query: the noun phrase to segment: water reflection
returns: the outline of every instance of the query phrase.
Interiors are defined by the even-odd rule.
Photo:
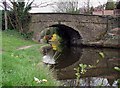
[[[54,69],[62,69],[63,67],[63,69],[74,64],[79,61],[80,58],[82,54],[82,48],[76,47],[67,47],[63,48],[62,52],[59,53],[61,54],[56,61],[56,63],[54,67],[56,68]]]
[[[99,85],[101,79],[108,80],[103,83],[107,83],[102,85],[106,86],[114,84],[115,86],[114,82],[119,78],[120,78],[120,73],[119,73],[113,69],[116,66],[120,66],[120,57],[119,53],[120,51],[119,49],[115,49],[101,48],[102,49],[98,48],[85,48],[77,47],[73,47],[69,48],[65,48],[58,59],[57,60],[55,66],[54,64],[55,72],[55,73],[58,79],[61,80],[66,80],[66,82],[71,79],[72,80],[76,78],[74,68],[78,67],[78,65],[82,63],[85,64],[95,66],[97,67],[93,68],[92,68],[88,70],[87,71],[84,75],[81,76],[82,80],[81,78],[82,81],[86,79],[89,79],[89,85],[96,86],[98,82]],[[105,57],[103,59],[100,54],[98,53],[102,52],[103,53]],[[98,79],[100,79],[99,81],[95,81]],[[83,83],[81,81],[82,85],[83,85]],[[85,84],[84,82],[84,84],[84,86]]]

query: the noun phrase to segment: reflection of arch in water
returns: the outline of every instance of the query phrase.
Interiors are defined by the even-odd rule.
[[[120,73],[116,71],[113,69],[115,66],[119,66],[118,62],[119,60],[118,58],[120,57],[118,53],[119,51],[120,53],[120,50],[112,49],[103,49],[87,48],[83,48],[82,51],[82,55],[79,59],[78,61],[67,67],[63,68],[57,69],[58,72],[56,72],[58,80],[59,79],[64,79],[62,80],[70,79],[74,79],[76,78],[74,68],[79,67],[77,66],[81,63],[89,65],[94,65],[98,62],[96,61],[99,60],[99,62],[96,66],[96,68],[90,69],[86,71],[88,72],[83,75],[80,76],[83,78],[96,77],[98,77],[96,78],[101,77],[108,80],[109,84],[111,84],[112,85],[114,81],[118,79],[120,77]],[[101,52],[101,51],[105,54],[105,58],[101,58],[101,55],[100,57],[99,52]],[[113,59],[111,58],[115,57],[118,59],[116,61],[115,58]]]
[[[63,69],[75,64],[77,62],[78,62],[82,54],[82,48],[78,47],[67,47],[63,48],[63,51],[61,53],[61,54],[56,61],[56,63],[55,68],[58,69]]]

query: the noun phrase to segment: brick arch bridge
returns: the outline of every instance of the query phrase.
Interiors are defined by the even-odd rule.
[[[75,14],[59,13],[32,13],[31,16],[32,16],[32,20],[30,24],[30,30],[33,31],[34,31],[34,38],[37,40],[39,40],[39,35],[41,31],[45,29],[54,25],[61,26],[59,25],[64,25],[66,28],[63,29],[67,30],[67,26],[68,27],[78,32],[82,39],[82,43],[90,42],[94,42],[100,40],[107,32],[110,28],[109,27],[111,26],[108,26],[108,22],[113,22],[110,20],[108,20],[108,16],[103,16],[93,15],[89,15]],[[79,42],[78,40],[77,42]]]

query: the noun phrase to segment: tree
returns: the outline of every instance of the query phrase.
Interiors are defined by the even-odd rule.
[[[92,14],[93,14],[94,9],[93,5],[90,9],[89,13]]]
[[[113,10],[115,7],[115,2],[112,0],[108,0],[106,4],[106,8],[104,9],[109,10]]]
[[[19,0],[16,2],[14,1],[16,0],[11,1],[11,0],[10,1],[12,5],[12,7],[9,13],[9,17],[10,15],[9,19],[11,22],[11,23],[14,27],[16,29],[20,32],[23,33],[27,33],[27,32],[29,28],[28,27],[30,20],[30,16],[29,11],[31,10],[31,6],[34,0],[33,1],[29,3],[29,2],[28,0],[27,5],[24,0],[19,1]]]
[[[9,4],[8,2],[3,2],[3,6],[2,6],[5,11],[7,12],[8,24],[8,28],[16,29],[17,30],[21,33],[27,33],[29,29],[28,27],[31,19],[31,17],[29,13],[30,9],[31,11],[31,6],[34,1],[34,0],[31,1],[29,0],[26,1],[28,2],[25,2],[26,0],[16,0],[18,1],[14,0],[9,0]]]
[[[116,3],[116,9],[120,9],[120,1]]]
[[[77,13],[75,14],[80,13],[80,10],[78,6],[78,1],[76,0],[77,1],[71,0],[69,0],[65,1],[61,0],[58,2],[56,2],[55,12],[66,13]]]
[[[7,7],[6,0],[3,1],[4,9],[4,18],[5,22],[4,20],[5,24],[5,30],[9,29],[8,28],[8,24],[7,17]]]

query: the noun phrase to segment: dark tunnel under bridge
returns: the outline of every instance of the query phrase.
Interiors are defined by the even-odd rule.
[[[77,46],[75,45],[81,45],[82,41],[82,38],[78,31],[77,31],[70,27],[65,25],[59,24],[55,24],[57,25],[53,25],[49,27],[56,27],[58,32],[58,35],[62,37],[62,38],[68,46],[70,45],[71,46],[75,46],[73,45]]]

